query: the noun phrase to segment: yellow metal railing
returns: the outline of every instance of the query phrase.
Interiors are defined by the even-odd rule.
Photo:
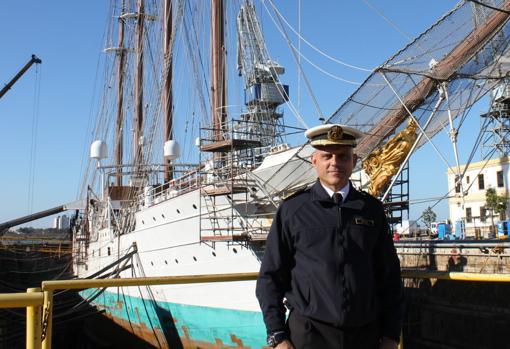
[[[26,314],[27,318],[26,327],[26,349],[41,349],[41,328],[42,324],[41,317],[41,307],[43,304],[43,294],[39,288],[29,288],[26,293],[8,293],[0,294],[0,308],[26,308]]]
[[[223,274],[201,275],[154,277],[136,278],[100,279],[84,279],[64,280],[46,281],[42,282],[42,289],[44,293],[44,302],[43,304],[45,324],[42,329],[46,334],[42,341],[42,349],[50,349],[52,338],[52,313],[53,291],[58,290],[97,288],[110,287],[139,286],[160,285],[183,284],[221,282],[244,281],[255,280],[259,273],[236,273],[234,274]]]
[[[403,270],[401,274],[403,278],[435,279],[444,280],[461,281],[484,282],[510,282],[510,274],[486,274],[478,273],[456,272],[451,272],[411,270]]]
[[[82,279],[66,280],[44,281],[41,288],[29,288],[26,293],[10,293],[0,294],[0,308],[26,308],[27,319],[26,328],[26,349],[50,349],[52,341],[52,328],[53,294],[54,290],[114,287],[183,284],[219,282],[245,281],[256,280],[258,273],[236,273],[231,274],[196,275],[136,278],[101,279]],[[489,274],[454,272],[439,272],[408,270],[402,270],[402,278],[413,278],[481,282],[510,282],[510,274]],[[404,348],[401,340],[399,348]]]

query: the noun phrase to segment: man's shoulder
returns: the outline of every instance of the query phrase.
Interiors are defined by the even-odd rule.
[[[288,194],[283,197],[283,202],[288,203],[299,201],[303,199],[307,198],[310,193],[310,187],[305,187],[292,192]]]
[[[377,198],[364,190],[358,189],[357,190],[361,198],[366,202],[370,204],[378,207],[382,207],[383,205],[381,201]]]
[[[304,204],[310,201],[310,196],[311,192],[309,187],[305,187],[293,192],[288,195],[283,197],[283,200],[280,205],[280,208],[288,214],[297,211]]]

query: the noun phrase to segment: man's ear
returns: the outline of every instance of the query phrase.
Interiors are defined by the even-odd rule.
[[[316,151],[315,151],[311,154],[310,159],[311,163],[315,168],[316,162]]]

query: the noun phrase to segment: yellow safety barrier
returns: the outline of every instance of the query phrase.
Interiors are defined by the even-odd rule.
[[[27,349],[51,349],[52,333],[53,291],[67,289],[81,289],[110,287],[160,285],[241,281],[256,280],[258,273],[236,273],[234,274],[222,274],[200,275],[156,277],[136,278],[96,279],[81,279],[46,281],[42,282],[42,287],[27,289],[27,293],[14,293],[0,294],[0,308],[27,308],[27,326],[26,331]],[[434,279],[479,282],[510,282],[510,274],[490,274],[455,272],[448,272],[417,270],[402,270],[402,278]],[[402,340],[398,348],[403,348]]]
[[[446,280],[464,281],[481,282],[510,282],[510,274],[486,274],[478,273],[456,272],[429,271],[421,270],[403,270],[401,274],[403,278],[435,279]]]
[[[232,274],[220,274],[200,275],[178,276],[155,277],[135,278],[100,279],[85,279],[63,280],[46,281],[42,282],[42,291],[50,291],[62,289],[79,289],[94,288],[109,287],[132,286],[160,285],[173,284],[182,284],[203,283],[220,282],[243,281],[256,280],[258,273],[236,273]]]
[[[26,326],[26,349],[41,349],[41,307],[43,303],[43,294],[39,288],[31,288],[27,289],[27,293],[8,293],[0,294],[0,308],[26,308],[27,319]]]
[[[234,274],[222,274],[200,275],[178,276],[131,278],[103,279],[85,279],[63,280],[46,281],[42,282],[42,289],[44,292],[44,302],[43,306],[44,310],[44,322],[43,332],[42,349],[51,349],[52,335],[52,321],[53,291],[65,289],[81,289],[110,287],[133,286],[162,285],[220,282],[243,281],[255,280],[259,273],[236,273]]]
[[[42,339],[41,335],[42,331],[42,302],[34,306],[27,306],[26,311],[26,349],[41,349],[42,343]],[[40,288],[29,288],[26,295],[37,294],[39,298],[43,301],[42,293]]]

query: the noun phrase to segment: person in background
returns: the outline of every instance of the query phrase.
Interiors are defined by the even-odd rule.
[[[272,223],[257,283],[256,294],[260,304],[268,334],[268,345],[280,349],[296,348],[325,349],[331,348],[344,349],[397,349],[402,323],[403,292],[399,263],[381,201],[366,193],[355,189],[349,179],[357,160],[353,150],[362,133],[353,128],[336,124],[316,126],[305,133],[315,150],[310,159],[318,178],[315,184],[288,197],[281,204]],[[290,311],[286,322],[286,307]]]

